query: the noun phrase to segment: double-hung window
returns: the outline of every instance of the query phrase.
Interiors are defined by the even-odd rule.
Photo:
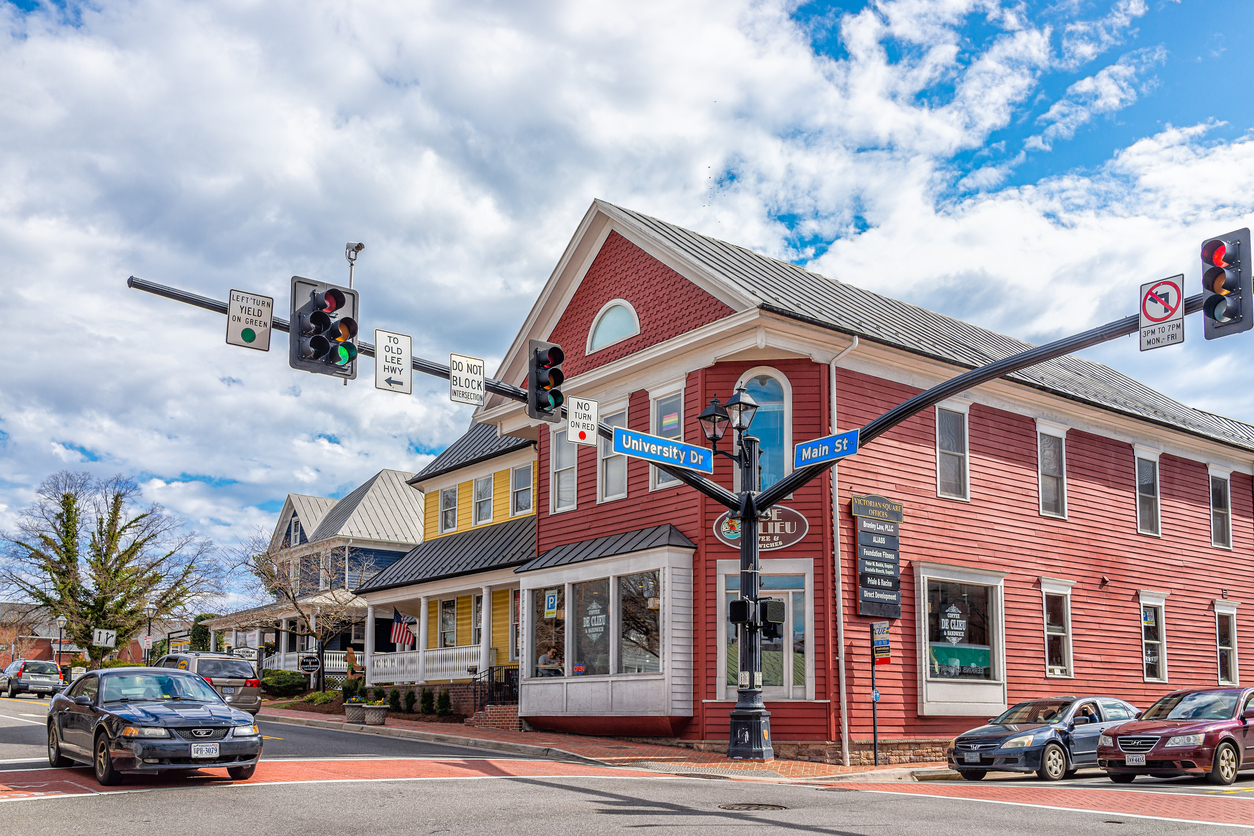
[[[319,589],[324,590],[330,588],[331,574],[331,557],[330,553],[325,552],[319,556]]]
[[[450,488],[442,489],[439,495],[439,530],[441,534],[457,530],[457,508],[458,490],[455,486]]]
[[[1038,467],[1039,489],[1039,510],[1041,515],[1065,518],[1067,514],[1066,490],[1065,439],[1066,430],[1038,422]]]
[[[439,618],[440,638],[439,647],[455,647],[457,643],[456,635],[457,623],[456,599],[440,600]]]
[[[551,465],[552,474],[551,495],[552,511],[557,512],[575,509],[577,503],[576,488],[577,445],[568,441],[566,430],[552,434]]]
[[[1168,682],[1165,624],[1165,599],[1169,593],[1155,592],[1143,590],[1139,593],[1141,616],[1144,681]]]
[[[480,593],[474,596],[474,601],[471,644],[476,646],[481,643],[482,631],[483,601],[483,597]]]
[[[291,519],[289,542],[289,546],[298,546],[301,542],[301,525],[299,519],[295,517]]]
[[[511,478],[511,515],[514,516],[530,512],[532,507],[532,465],[529,463],[512,469]]]
[[[1074,582],[1049,578],[1041,578],[1043,600],[1045,643],[1046,675],[1052,677],[1073,677],[1072,662],[1072,648],[1070,622],[1070,592]]]
[[[614,454],[611,440],[601,438],[598,447],[598,501],[606,501],[627,497],[627,456],[620,454]],[[626,411],[621,411],[607,416],[603,422],[612,427],[626,427]]]
[[[939,496],[965,500],[969,499],[969,468],[967,416],[966,410],[938,407],[936,411],[937,457],[937,483]]]
[[[1237,662],[1237,645],[1236,604],[1221,600],[1214,600],[1214,606],[1216,617],[1217,639],[1217,680],[1220,685],[1239,685],[1239,670]]]
[[[1137,447],[1135,461],[1136,473],[1137,521],[1137,532],[1156,536],[1161,535],[1159,492],[1158,452]]]
[[[493,490],[493,475],[474,480],[474,493],[473,524],[477,525],[490,522],[492,518]]]
[[[1210,498],[1212,545],[1224,548],[1232,548],[1231,511],[1230,478],[1227,472],[1216,471],[1213,467],[1210,471]]]
[[[652,405],[652,433],[660,437],[682,441],[683,437],[683,391],[655,398]],[[651,468],[654,488],[666,487],[680,484],[679,480],[672,476],[655,468]]]
[[[300,594],[301,588],[301,560],[299,557],[291,560],[288,565],[288,583],[291,595],[294,597]]]

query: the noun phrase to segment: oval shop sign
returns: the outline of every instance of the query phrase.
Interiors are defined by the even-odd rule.
[[[808,532],[808,521],[803,514],[787,506],[775,505],[759,520],[759,551],[779,550],[795,545],[803,539]],[[731,518],[730,509],[717,518],[713,526],[713,531],[718,540],[731,547],[739,549],[741,528],[740,520]]]

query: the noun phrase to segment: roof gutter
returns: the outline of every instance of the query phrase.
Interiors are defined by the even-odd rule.
[[[848,706],[845,655],[843,579],[841,548],[840,505],[838,466],[831,468],[831,492],[834,570],[835,584],[838,690],[842,766],[850,766]],[[854,335],[851,344],[834,357],[829,364],[830,430],[834,436],[838,431],[837,400],[837,368],[839,361],[855,350],[860,344],[860,336]]]

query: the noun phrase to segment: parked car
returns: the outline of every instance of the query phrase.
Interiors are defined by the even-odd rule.
[[[30,693],[41,697],[50,696],[63,688],[64,684],[61,673],[56,664],[50,661],[30,660],[17,660],[6,666],[0,674],[0,688],[8,698],[15,698],[18,693]]]
[[[231,654],[190,651],[166,655],[157,661],[153,666],[186,670],[199,675],[209,682],[228,704],[255,715],[259,712],[262,700],[261,684],[253,665],[246,660]]]
[[[66,767],[77,761],[93,766],[97,781],[105,786],[120,783],[122,774],[225,767],[232,779],[245,780],[252,776],[262,753],[262,738],[253,717],[226,704],[201,676],[175,669],[136,667],[91,671],[52,699],[48,715],[48,760],[52,767]]]
[[[1212,688],[1178,690],[1163,697],[1146,711],[1137,722],[1124,723],[1102,735],[1098,747],[1098,763],[1115,783],[1130,783],[1139,775],[1170,777],[1185,775],[1204,776],[1214,784],[1231,785],[1240,770],[1254,767],[1254,688]]]
[[[1081,697],[1061,696],[1016,704],[987,724],[963,733],[953,740],[948,750],[948,764],[966,780],[982,780],[989,771],[1036,772],[1043,780],[1056,781],[1086,766],[1098,767],[1097,750],[1098,737],[1103,730],[1135,718],[1140,714],[1135,706],[1116,698],[1096,696]]]

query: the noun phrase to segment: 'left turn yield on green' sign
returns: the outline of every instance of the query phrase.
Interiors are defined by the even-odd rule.
[[[231,290],[229,295],[226,340],[227,344],[264,351],[269,351],[273,316],[273,298],[238,290]]]

